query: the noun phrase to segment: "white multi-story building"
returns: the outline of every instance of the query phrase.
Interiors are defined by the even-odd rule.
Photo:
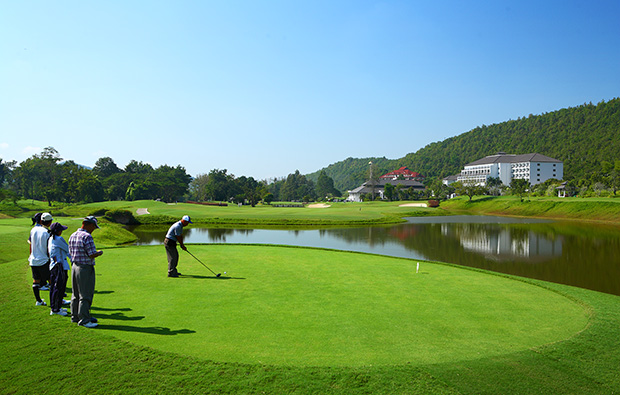
[[[526,179],[532,185],[538,184],[550,179],[562,180],[563,176],[563,162],[537,153],[518,155],[500,152],[498,154],[489,156],[467,164],[458,176],[457,180],[463,182],[472,182],[478,185],[486,185],[488,178],[499,178],[504,185],[509,185],[512,179]]]

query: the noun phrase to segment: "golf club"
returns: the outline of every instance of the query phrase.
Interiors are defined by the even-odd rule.
[[[195,256],[190,252],[188,250],[184,250],[189,254],[206,268],[219,278],[221,275],[221,273],[217,273],[217,274],[205,264],[201,261]]]

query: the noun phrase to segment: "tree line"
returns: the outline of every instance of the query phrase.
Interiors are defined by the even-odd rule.
[[[0,200],[35,199],[49,202],[82,203],[123,200],[129,201],[146,199],[170,202],[190,200],[201,201],[217,201],[243,203],[254,205],[260,201],[270,202],[278,200],[289,201],[307,201],[340,196],[340,192],[334,188],[332,179],[323,172],[315,183],[297,171],[285,178],[272,180],[272,182],[258,181],[251,177],[236,177],[225,170],[215,169],[192,178],[181,165],[174,166],[164,165],[155,168],[148,163],[132,160],[123,168],[119,168],[111,157],[99,158],[92,169],[77,164],[71,160],[63,160],[56,149],[52,147],[45,147],[40,154],[36,154],[18,164],[16,161],[5,162],[0,157]]]
[[[40,154],[36,154],[18,164],[14,161],[4,162],[0,158],[0,184],[3,200],[8,198],[15,200],[22,198],[46,201],[50,203],[54,201],[67,203],[86,202],[84,203],[115,200],[160,199],[169,203],[181,197],[186,193],[191,178],[181,165],[175,167],[164,165],[154,168],[149,164],[133,160],[123,169],[119,168],[111,158],[107,157],[100,158],[92,169],[77,164],[71,160],[63,160],[56,149],[47,146]]]

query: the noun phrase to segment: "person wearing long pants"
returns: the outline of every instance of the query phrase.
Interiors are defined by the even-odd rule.
[[[71,312],[72,321],[84,326],[92,321],[92,317],[90,313],[95,289],[95,269],[93,265],[79,265],[73,264],[72,269],[72,289]]]
[[[82,227],[72,234],[69,240],[69,251],[72,258],[72,287],[71,310],[71,320],[81,326],[88,328],[95,328],[98,324],[90,314],[95,288],[95,258],[103,254],[103,252],[96,249],[91,233],[95,230],[99,228],[97,220],[94,216],[87,216],[82,223]]]

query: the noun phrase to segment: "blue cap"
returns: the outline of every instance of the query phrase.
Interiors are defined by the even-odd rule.
[[[52,233],[57,235],[60,232],[58,231],[63,231],[67,229],[68,229],[68,227],[60,224],[61,223],[56,222],[54,223],[52,223],[50,227],[50,230]]]

